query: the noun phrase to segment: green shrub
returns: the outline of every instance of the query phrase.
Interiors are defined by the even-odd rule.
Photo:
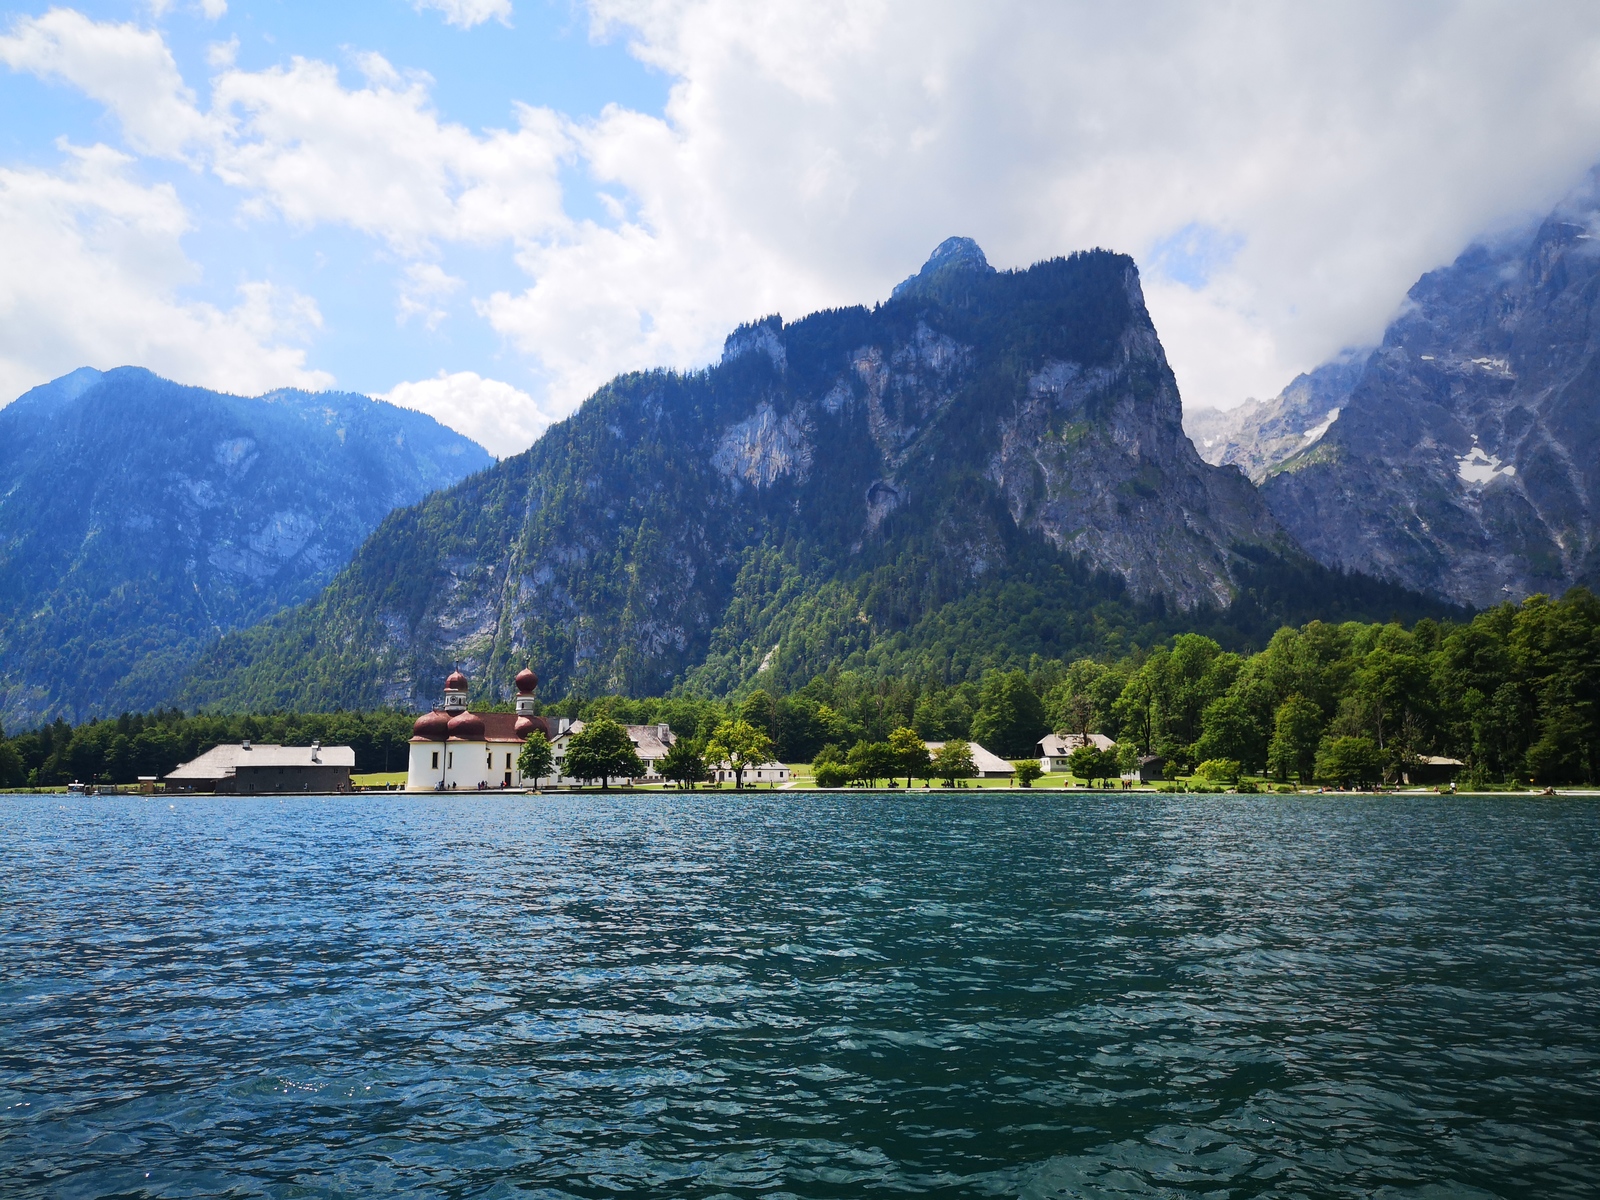
[[[1242,773],[1242,765],[1238,760],[1228,759],[1209,759],[1199,764],[1195,771],[1195,776],[1212,782],[1225,782],[1230,783],[1238,781]]]
[[[1261,790],[1257,784],[1248,780],[1240,780],[1235,789],[1238,794],[1258,794]]]
[[[1294,786],[1286,783],[1279,783],[1274,789],[1277,793],[1286,795],[1295,793],[1296,789]]]
[[[825,788],[835,788],[842,787],[851,780],[851,771],[845,765],[832,762],[824,762],[814,767],[814,780],[818,787]]]

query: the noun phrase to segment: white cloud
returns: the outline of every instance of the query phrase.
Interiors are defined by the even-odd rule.
[[[447,23],[464,29],[469,28],[493,19],[509,26],[512,13],[512,0],[415,0],[415,7],[418,12],[432,10],[440,12]]]
[[[41,17],[18,20],[8,35],[0,36],[0,61],[16,70],[69,83],[117,114],[130,147],[141,152],[172,158],[182,157],[192,144],[209,136],[208,123],[195,106],[195,94],[186,86],[160,33],[130,24],[97,23],[71,9],[51,9]]]
[[[1101,244],[1147,259],[1189,230],[1212,230],[1227,253],[1210,256],[1196,287],[1149,272],[1149,302],[1189,402],[1219,405],[1270,392],[1346,344],[1373,340],[1419,273],[1449,259],[1486,225],[1550,204],[1600,152],[1600,11],[1589,4],[1396,6],[1372,1],[1335,6],[880,3],[595,2],[598,26],[632,37],[634,52],[676,79],[664,121],[614,110],[580,134],[580,148],[596,177],[622,191],[628,219],[522,253],[537,282],[524,293],[495,295],[483,309],[503,334],[553,368],[567,398],[619,366],[705,361],[731,323],[779,307],[787,314],[882,296],[946,234],[974,235],[1002,267]]]
[[[976,236],[997,266],[1016,266],[1096,244],[1130,252],[1143,263],[1150,306],[1189,403],[1224,405],[1266,393],[1345,346],[1374,340],[1409,285],[1488,226],[1550,205],[1600,154],[1600,9],[1588,3],[1395,5],[1379,0],[1341,4],[974,5],[955,0],[590,0],[597,34],[627,38],[633,53],[674,81],[663,116],[612,107],[581,123],[548,109],[516,106],[514,128],[473,131],[436,112],[430,78],[358,49],[350,59],[364,81],[347,87],[333,64],[298,58],[263,71],[240,71],[225,48],[214,56],[210,105],[199,107],[158,33],[53,10],[0,36],[0,61],[78,86],[117,113],[132,148],[206,164],[242,196],[245,217],[360,230],[399,260],[398,317],[437,326],[456,287],[544,381],[547,411],[564,412],[619,369],[708,362],[737,321],[881,298],[948,234]],[[448,257],[450,245],[508,246],[528,284],[480,286]],[[586,169],[607,219],[573,220],[560,178],[570,164]],[[439,0],[431,5],[462,27],[511,16],[506,0]]]
[[[450,275],[436,263],[417,262],[407,265],[397,298],[397,314],[402,325],[413,317],[420,317],[428,330],[436,330],[448,314],[440,303],[464,287],[466,281]]]
[[[236,60],[240,42],[237,36],[233,36],[226,42],[213,42],[206,47],[206,59],[209,66],[214,70],[220,71],[233,66]]]
[[[0,169],[0,397],[9,400],[34,385],[86,364],[103,368],[138,364],[181,381],[251,394],[286,385],[326,387],[332,378],[306,367],[304,350],[294,344],[320,323],[315,304],[308,298],[260,281],[244,284],[236,307],[225,310],[180,299],[180,289],[199,274],[179,245],[190,219],[174,190],[168,185],[144,186],[130,178],[128,157],[105,146],[65,147],[69,162],[60,172]]]
[[[542,237],[566,225],[557,173],[571,146],[563,120],[548,110],[518,105],[519,128],[476,134],[463,126],[443,122],[432,109],[427,76],[404,77],[379,54],[363,54],[356,60],[367,81],[365,88],[346,89],[333,65],[296,57],[289,66],[254,72],[227,70],[213,81],[213,114],[228,131],[214,150],[215,171],[223,180],[251,194],[256,214],[275,212],[296,225],[343,224],[379,238],[409,254],[439,240],[475,242]]]
[[[227,0],[200,0],[200,9],[202,14],[206,19],[214,21],[219,19],[227,13]]]
[[[497,457],[507,457],[528,448],[553,420],[532,396],[508,383],[484,378],[471,370],[449,374],[442,372],[435,378],[401,383],[377,398],[405,408],[420,411],[480,444]]]

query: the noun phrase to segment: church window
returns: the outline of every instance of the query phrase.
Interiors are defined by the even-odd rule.
[[[439,765],[439,753],[436,751],[432,753],[432,758],[431,765],[433,769],[437,769]]]

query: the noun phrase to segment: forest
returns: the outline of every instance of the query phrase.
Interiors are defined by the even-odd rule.
[[[1595,783],[1600,768],[1600,599],[1576,587],[1556,601],[1540,595],[1453,623],[1312,623],[1280,629],[1258,653],[1238,655],[1201,634],[1185,633],[1125,655],[1064,661],[1035,657],[1026,667],[959,682],[830,668],[786,695],[758,687],[728,698],[686,695],[647,698],[571,696],[545,706],[545,713],[590,719],[602,714],[624,723],[668,723],[682,737],[704,740],[719,721],[736,716],[767,732],[785,762],[809,762],[828,751],[887,741],[894,730],[908,726],[928,740],[970,739],[1007,758],[1028,758],[1045,732],[1100,732],[1118,741],[1124,756],[1160,754],[1172,779],[1207,763],[1236,763],[1243,774],[1291,782],[1369,783],[1397,779],[1425,755],[1458,758],[1474,786],[1528,780],[1543,784]],[[356,747],[358,772],[402,769],[413,715],[395,712],[241,716],[188,715],[170,710],[69,727],[62,722],[0,741],[0,784],[44,786],[75,780],[121,782],[163,772],[216,744],[248,737],[261,742],[348,744]]]

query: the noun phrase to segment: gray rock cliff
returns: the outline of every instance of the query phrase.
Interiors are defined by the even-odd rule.
[[[1277,465],[1321,440],[1338,418],[1366,364],[1371,351],[1350,352],[1295,379],[1278,396],[1266,401],[1252,399],[1229,410],[1186,408],[1183,417],[1184,427],[1202,458],[1215,466],[1236,465],[1255,483],[1260,484]]]
[[[462,666],[490,692],[533,661],[550,690],[655,694],[675,686],[726,692],[759,674],[795,686],[834,663],[885,660],[950,676],[1035,653],[1064,654],[1157,612],[1226,608],[1261,562],[1290,558],[1310,569],[1241,472],[1205,464],[1183,432],[1177,387],[1146,309],[1132,260],[1101,250],[996,273],[973,242],[952,238],[884,304],[820,312],[789,324],[771,316],[734,331],[718,364],[698,373],[644,372],[618,377],[524,453],[388,518],[316,602],[220,643],[188,678],[184,702],[238,705],[424,704],[449,666]]]
[[[1325,564],[1367,572],[1464,604],[1482,606],[1593,581],[1600,575],[1600,455],[1600,188],[1593,177],[1533,229],[1468,248],[1452,265],[1424,276],[1362,370],[1336,420],[1321,439],[1269,468],[1261,491],[1277,517],[1312,555]]]

